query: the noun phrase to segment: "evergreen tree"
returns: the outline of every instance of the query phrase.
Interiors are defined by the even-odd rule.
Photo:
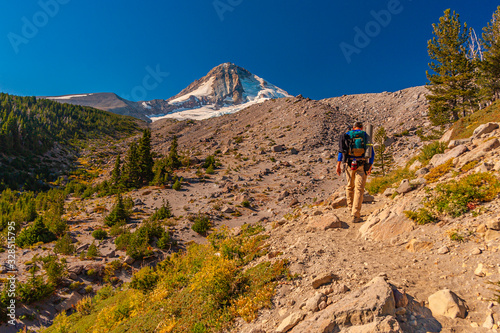
[[[434,124],[442,124],[457,120],[471,111],[475,104],[477,95],[474,83],[474,63],[467,56],[470,31],[466,23],[462,24],[459,19],[459,15],[446,9],[438,24],[433,24],[433,33],[435,37],[428,41],[428,53],[432,60],[429,66],[434,73],[427,72],[427,77],[429,81],[428,88],[431,93],[426,97],[429,101],[429,116]]]
[[[119,185],[121,180],[121,157],[120,153],[118,153],[114,166],[112,173],[111,180],[111,182],[112,186],[116,186],[115,187]]]
[[[392,152],[385,146],[385,142],[387,138],[387,135],[384,127],[380,127],[377,131],[374,136],[375,149],[375,154],[374,167],[375,167],[381,170],[373,173],[376,174],[382,174],[384,177],[388,172],[390,168],[394,163]]]
[[[497,11],[493,14],[493,18],[483,30],[483,37],[484,57],[480,64],[480,71],[481,69],[480,79],[481,93],[483,98],[489,100],[495,100],[500,98],[500,6],[498,6]]]
[[[154,175],[153,172],[153,163],[154,165],[153,158],[151,152],[151,132],[148,128],[143,131],[143,136],[140,141],[138,149],[139,159],[140,176],[142,181],[148,183],[152,180]]]
[[[126,208],[121,195],[122,194],[118,193],[117,196],[115,204],[112,210],[108,216],[106,217],[104,221],[105,225],[110,226],[110,227],[116,225],[116,224],[121,225],[125,224],[128,220],[130,216],[130,215]]]
[[[135,187],[140,187],[140,181],[141,183],[140,174],[139,157],[137,145],[135,142],[131,142],[124,167],[123,174],[123,181],[124,185],[128,188]]]
[[[168,156],[167,157],[167,161],[166,165],[170,170],[174,170],[180,167],[181,166],[181,162],[177,151],[178,147],[177,136],[174,136],[173,139]]]

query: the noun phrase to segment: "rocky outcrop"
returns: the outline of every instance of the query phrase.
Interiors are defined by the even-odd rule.
[[[453,319],[458,317],[459,318],[465,318],[466,314],[466,307],[464,302],[454,293],[448,289],[444,289],[437,292],[428,297],[429,307],[432,312],[433,316],[445,316]]]
[[[376,277],[360,289],[349,294],[338,302],[331,305],[313,317],[297,325],[291,332],[299,333],[300,332],[334,332],[336,329],[367,325],[377,327],[377,325],[385,320],[384,316],[393,316],[395,313],[395,301],[392,288],[383,277]],[[392,326],[397,329],[397,323],[391,320]],[[351,332],[363,332],[352,328]],[[395,330],[394,332],[400,332],[400,330]]]

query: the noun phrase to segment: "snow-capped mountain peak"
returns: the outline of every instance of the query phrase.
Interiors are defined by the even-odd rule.
[[[191,119],[203,119],[228,113],[232,113],[240,110],[252,104],[259,103],[272,98],[291,97],[286,91],[271,84],[259,77],[242,68],[231,63],[224,63],[212,69],[207,75],[200,79],[195,81],[175,96],[165,101],[160,101],[156,100],[153,109],[160,109],[166,111],[161,114],[150,114],[149,116],[153,121],[164,118]],[[161,105],[161,102],[166,102],[168,105]]]

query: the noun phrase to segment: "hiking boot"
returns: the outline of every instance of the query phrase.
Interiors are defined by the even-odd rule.
[[[363,222],[363,219],[360,217],[352,217],[352,223],[359,223]]]

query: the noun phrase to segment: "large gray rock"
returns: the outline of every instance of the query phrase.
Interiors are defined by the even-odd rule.
[[[498,123],[487,123],[479,126],[474,130],[473,135],[474,138],[477,138],[484,134],[487,134],[499,128],[499,127]]]
[[[414,164],[413,162],[412,164],[409,168],[410,171],[415,171],[421,168],[422,167],[422,163],[418,160],[415,160]]]
[[[304,318],[305,314],[301,312],[295,312],[297,313],[293,313],[284,319],[281,323],[276,330],[276,332],[281,333],[287,332],[295,326]]]
[[[486,226],[488,229],[495,230],[500,230],[500,221],[499,217],[496,217],[486,222]]]
[[[468,144],[472,142],[472,138],[466,138],[468,139],[463,139],[453,140],[449,142],[448,147],[450,149],[454,148],[455,147],[460,145],[464,145]]]
[[[410,183],[408,179],[403,179],[400,185],[396,190],[397,193],[402,194],[410,192],[413,188],[413,187]]]
[[[439,141],[442,142],[446,142],[450,141],[452,133],[453,133],[453,129],[452,128],[448,130],[443,134],[443,135]]]
[[[385,320],[379,317],[392,316],[395,314],[395,300],[393,294],[392,287],[387,283],[383,277],[376,277],[360,289],[349,294],[339,301],[329,306],[312,318],[297,325],[292,331],[296,333],[303,332],[334,332],[334,329],[365,325]],[[365,331],[351,331],[354,332],[391,332],[391,330],[385,331]],[[401,332],[396,330],[395,332]]]
[[[392,316],[385,316],[387,317],[376,318],[376,320],[369,324],[358,326],[353,326],[342,330],[341,333],[405,333],[401,327],[396,319]]]
[[[57,305],[55,307],[58,312],[60,312],[68,310],[76,305],[83,297],[82,295],[75,291],[73,292],[72,292],[70,296],[63,301]]]
[[[500,147],[500,142],[497,138],[492,140],[488,140],[469,152],[459,157],[456,163],[456,168],[461,168],[468,163],[472,161],[477,160],[483,157],[487,153],[499,147]]]
[[[468,151],[468,148],[464,145],[460,145],[443,154],[437,154],[433,156],[429,162],[431,166],[436,167],[445,163],[450,159],[459,157],[459,156]]]
[[[306,303],[305,310],[309,311],[314,312],[318,311],[318,307],[321,302],[325,299],[325,295],[322,293],[318,292],[312,297],[308,299]]]
[[[458,317],[459,318],[465,318],[466,314],[466,307],[463,301],[454,293],[448,289],[443,289],[431,295],[428,299],[429,303],[429,307],[432,312],[433,316],[445,316],[453,319]]]

